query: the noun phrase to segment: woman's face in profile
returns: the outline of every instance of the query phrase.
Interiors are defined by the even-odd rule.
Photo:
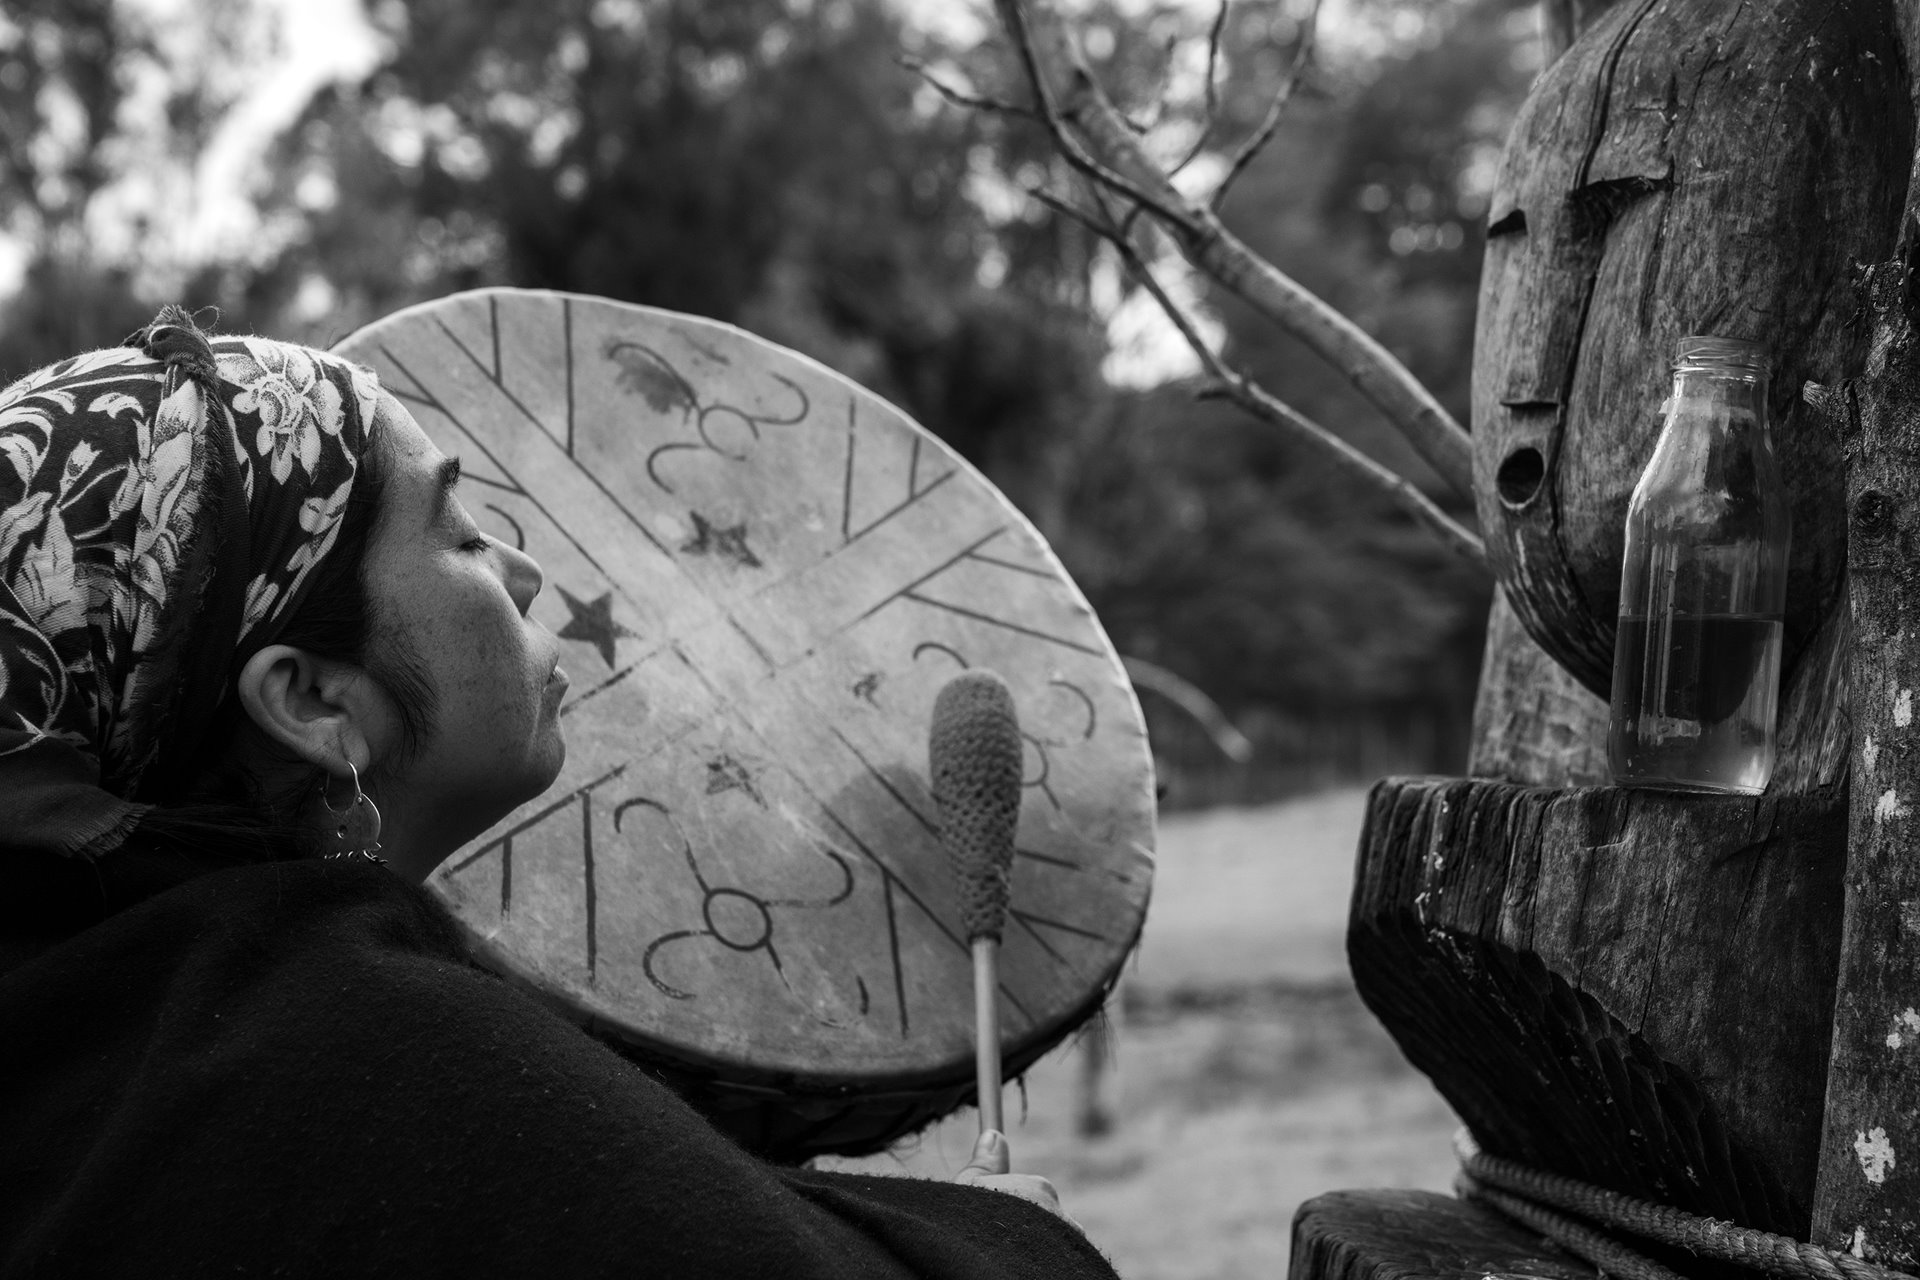
[[[544,580],[534,559],[481,532],[455,493],[456,469],[399,403],[383,392],[376,446],[386,480],[363,570],[374,620],[369,655],[377,669],[409,661],[425,675],[436,699],[415,757],[384,765],[381,802],[419,850],[434,847],[440,859],[555,781],[566,755],[557,712],[567,685],[554,635],[527,613]]]

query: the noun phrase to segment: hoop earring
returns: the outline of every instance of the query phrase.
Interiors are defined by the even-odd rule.
[[[385,859],[377,856],[382,847],[379,841],[382,821],[378,808],[361,787],[356,768],[349,758],[347,762],[355,794],[344,808],[334,808],[328,794],[332,778],[330,774],[322,781],[321,794],[322,802],[334,819],[333,843],[335,847],[321,856],[328,860],[352,860],[384,865]]]

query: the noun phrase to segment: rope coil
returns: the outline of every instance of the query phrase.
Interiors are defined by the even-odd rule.
[[[1528,1226],[1611,1274],[1634,1280],[1680,1280],[1673,1271],[1635,1253],[1585,1224],[1551,1211],[1555,1209],[1704,1257],[1795,1280],[1920,1280],[1908,1273],[1884,1267],[1846,1253],[1640,1200],[1482,1152],[1467,1129],[1456,1133],[1454,1148],[1464,1170],[1455,1190],[1463,1199],[1474,1199]]]

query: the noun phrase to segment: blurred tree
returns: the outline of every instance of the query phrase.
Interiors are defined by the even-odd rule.
[[[108,0],[25,0],[0,21],[0,218],[32,251],[20,292],[0,306],[0,376],[128,331],[163,299],[220,304],[226,323],[326,342],[412,301],[490,282],[575,290],[712,315],[814,355],[899,403],[988,472],[1052,539],[1123,647],[1182,673],[1231,706],[1331,715],[1469,696],[1485,589],[1394,511],[1291,442],[1183,389],[1113,390],[1100,375],[1110,317],[1128,296],[1117,260],[1097,237],[1029,195],[1061,166],[1048,140],[1018,116],[944,102],[931,81],[988,97],[1015,98],[1020,70],[997,38],[971,49],[909,27],[887,0],[384,0],[371,13],[388,52],[364,81],[323,91],[278,142],[257,176],[261,234],[196,256],[167,235],[192,197],[188,179],[234,100],[273,65],[263,11],[247,0],[195,7],[164,32]],[[1402,34],[1318,58],[1280,134],[1238,185],[1225,213],[1236,232],[1369,326],[1460,411],[1467,363],[1485,149],[1503,125],[1527,73],[1511,0],[1355,0],[1356,31]],[[1137,123],[1203,182],[1257,121],[1303,38],[1300,3],[1235,4],[1226,11],[1212,116],[1204,90],[1207,13],[1186,4],[1098,0],[1083,7],[1088,50]],[[1325,365],[1218,291],[1201,287],[1232,355],[1340,434],[1419,476],[1419,460]]]
[[[0,219],[14,235],[31,235],[78,220],[87,202],[112,174],[107,145],[116,131],[115,119],[126,96],[124,63],[148,49],[140,34],[132,30],[110,0],[23,0],[0,15]]]
[[[945,56],[928,36],[910,36],[884,0],[484,0],[392,0],[374,12],[395,53],[365,84],[318,101],[278,158],[275,203],[307,207],[301,239],[269,278],[238,282],[249,308],[319,296],[328,329],[346,328],[419,298],[489,281],[578,291],[714,316],[816,356],[901,404],[1003,483],[1046,524],[1051,426],[1097,395],[1099,346],[1055,218],[991,220],[976,190],[994,153],[982,145],[1000,122],[937,109],[937,95],[899,60],[905,48],[926,59]]]
[[[0,13],[0,235],[22,262],[20,285],[0,310],[0,380],[8,380],[54,358],[118,338],[152,316],[146,287],[160,281],[178,286],[185,224],[193,217],[193,170],[249,83],[247,71],[271,36],[250,0],[207,0],[166,15],[113,0],[16,0]]]
[[[1149,658],[1193,679],[1224,705],[1243,710],[1262,707],[1298,717],[1365,716],[1387,708],[1414,708],[1463,727],[1470,707],[1487,593],[1483,578],[1379,498],[1332,479],[1227,403],[1194,400],[1188,388],[1171,386],[1121,397],[1084,454],[1066,498],[1067,534],[1058,549],[1121,650]]]

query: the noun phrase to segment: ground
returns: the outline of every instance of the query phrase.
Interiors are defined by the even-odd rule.
[[[1140,953],[1122,983],[1115,1127],[1101,1138],[1080,1137],[1074,1119],[1083,1054],[1072,1046],[1043,1060],[1006,1099],[1014,1169],[1046,1176],[1058,1186],[1064,1204],[1127,1280],[1236,1280],[1285,1276],[1292,1215],[1300,1202],[1324,1191],[1362,1187],[1449,1188],[1454,1170],[1449,1141],[1458,1121],[1426,1081],[1408,1066],[1356,997],[1346,971],[1342,936],[1365,791],[1343,790],[1265,807],[1172,816],[1162,822],[1154,893]],[[977,1121],[968,1110],[884,1155],[831,1166],[944,1178],[966,1163]]]

